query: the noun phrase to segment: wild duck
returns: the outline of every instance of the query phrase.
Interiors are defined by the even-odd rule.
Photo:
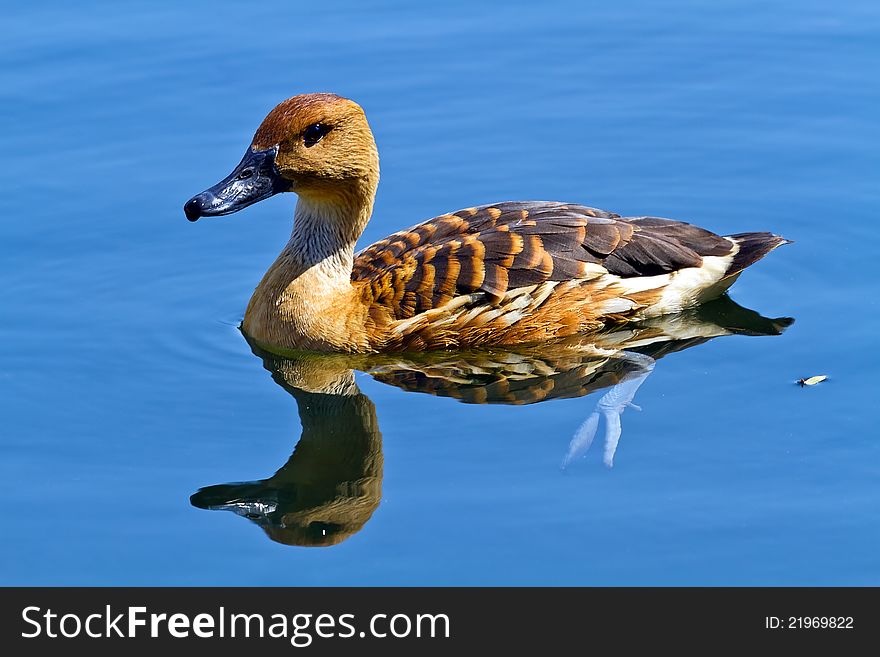
[[[183,207],[188,220],[229,214],[283,191],[298,194],[291,238],[257,287],[245,312],[241,330],[264,348],[361,353],[468,348],[543,342],[601,328],[606,325],[674,313],[722,295],[743,270],[788,240],[764,231],[721,236],[688,223],[653,217],[629,217],[575,204],[543,201],[502,202],[441,215],[392,235],[355,254],[355,245],[371,216],[379,178],[379,160],[374,138],[362,108],[352,100],[324,93],[295,96],[279,104],[264,119],[239,165],[224,180],[189,200]]]

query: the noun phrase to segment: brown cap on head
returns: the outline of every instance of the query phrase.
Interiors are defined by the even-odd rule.
[[[300,134],[309,125],[335,119],[353,111],[363,117],[363,110],[354,101],[331,93],[314,93],[294,96],[280,103],[270,111],[255,133],[252,144],[254,151],[270,148]]]

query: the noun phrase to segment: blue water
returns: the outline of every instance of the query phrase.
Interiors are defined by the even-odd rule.
[[[0,199],[0,479],[5,516],[0,551],[0,584],[735,584],[880,584],[880,436],[876,421],[879,313],[876,269],[880,115],[880,11],[876,2],[636,2],[613,3],[396,3],[40,2],[4,6],[0,47],[0,169],[5,186]],[[289,95],[330,90],[357,100],[368,114],[381,153],[382,177],[375,215],[360,244],[446,211],[506,199],[552,199],[692,221],[720,233],[768,229],[795,240],[746,272],[730,293],[735,302],[771,318],[796,318],[781,335],[717,337],[656,359],[632,397],[642,412],[626,407],[612,468],[604,464],[604,423],[589,449],[560,469],[577,429],[623,388],[598,388],[583,396],[526,405],[464,404],[441,394],[422,394],[357,373],[358,408],[324,414],[277,383],[237,330],[250,293],[289,235],[293,198],[282,194],[230,217],[189,224],[180,209],[185,200],[229,173],[269,108]],[[288,542],[340,541],[334,547],[302,547],[273,540],[258,525],[291,500],[309,509],[308,490],[332,500],[335,481],[368,508],[351,526],[324,520],[286,536]],[[189,498],[203,487],[268,479],[281,468],[274,496],[248,518],[196,506]],[[301,433],[299,413],[317,423],[291,458]],[[824,384],[799,388],[797,378],[827,374]],[[353,484],[359,463],[371,473],[369,485]],[[467,386],[449,384],[444,391],[462,396]]]

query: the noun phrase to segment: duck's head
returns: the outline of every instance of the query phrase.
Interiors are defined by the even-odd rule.
[[[311,200],[331,202],[357,196],[372,195],[378,182],[378,155],[371,131],[362,108],[353,101],[333,94],[319,93],[295,96],[277,105],[262,122],[242,160],[226,178],[189,200],[183,208],[189,221],[195,221],[201,217],[227,215],[281,192],[291,191]]]

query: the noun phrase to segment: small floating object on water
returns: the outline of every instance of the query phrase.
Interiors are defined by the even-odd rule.
[[[821,383],[827,379],[827,375],[818,375],[807,378],[798,379],[797,383],[801,386],[812,386]]]

